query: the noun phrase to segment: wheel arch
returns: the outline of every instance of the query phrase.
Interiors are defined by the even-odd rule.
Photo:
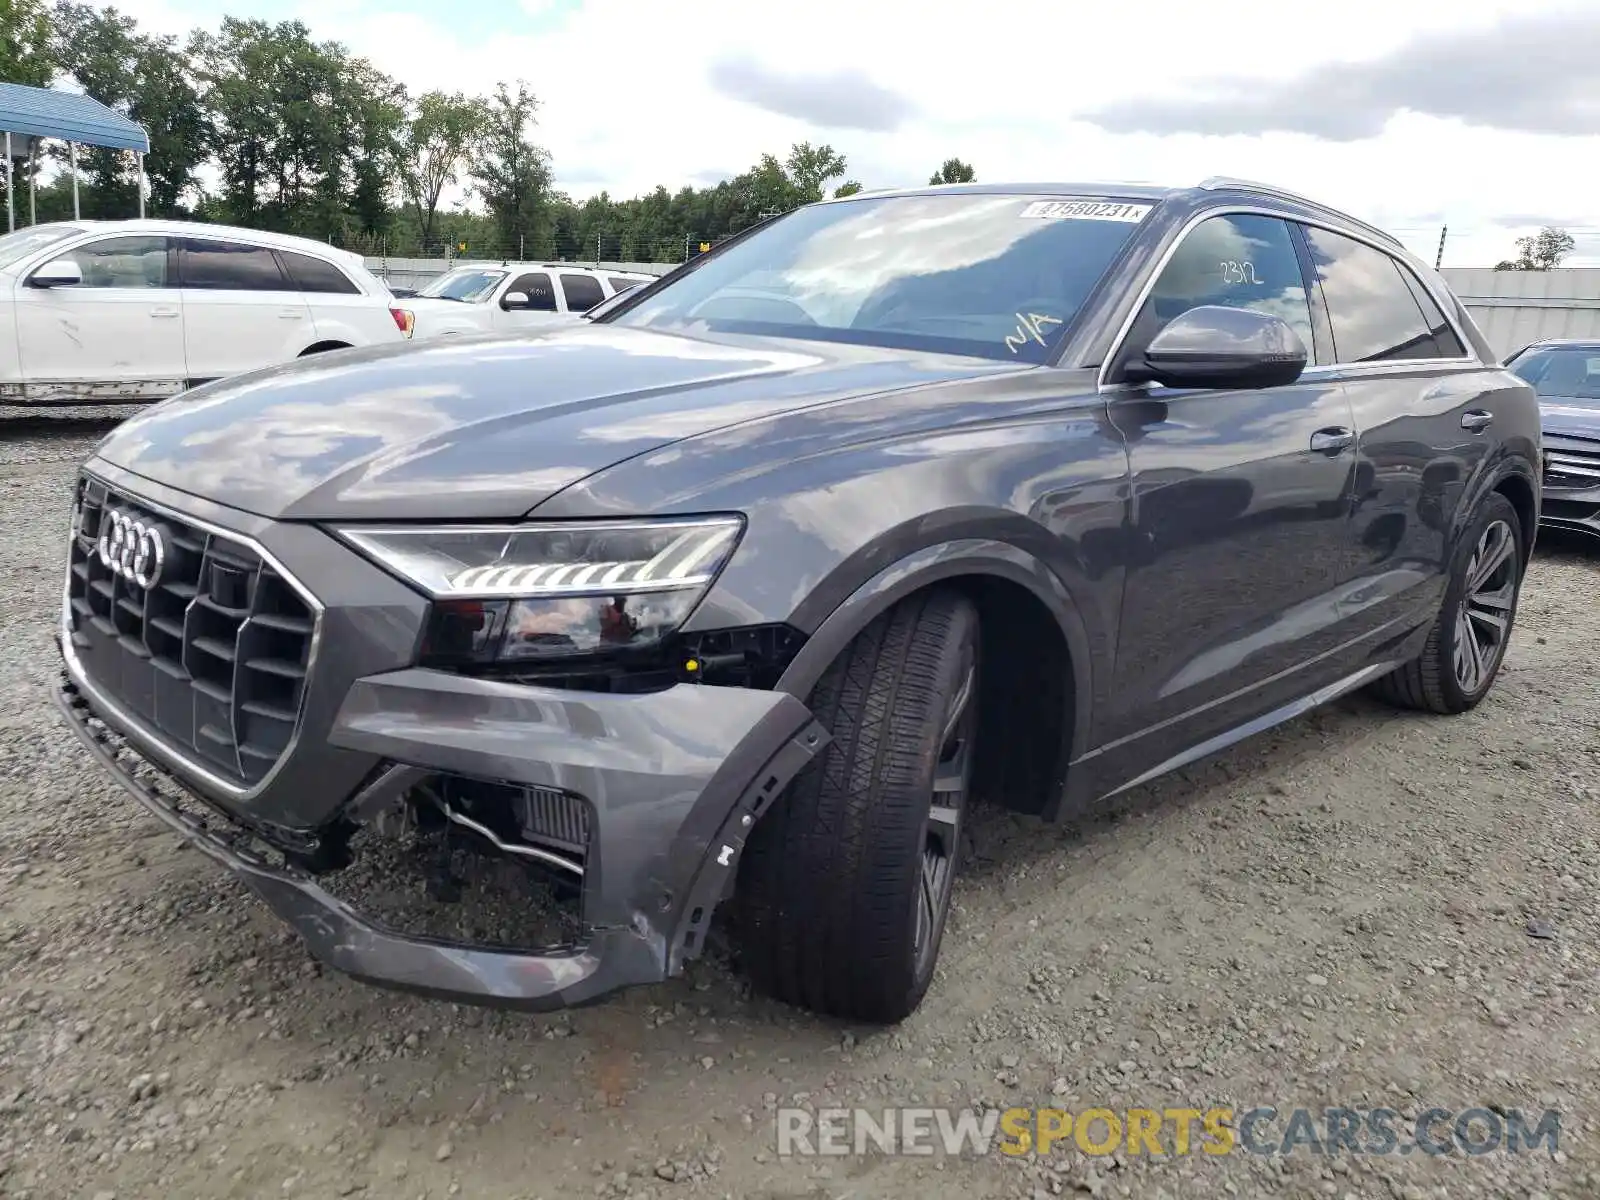
[[[305,357],[324,352],[353,348],[350,342],[333,339],[317,341],[304,349],[298,357]]]
[[[1495,484],[1493,490],[1505,496],[1517,511],[1523,535],[1523,566],[1531,559],[1536,537],[1539,512],[1539,490],[1537,485],[1530,477],[1513,468],[1502,475]]]
[[[1090,728],[1093,660],[1089,633],[1075,600],[1056,573],[1028,551],[998,540],[975,538],[940,543],[910,553],[864,581],[817,624],[776,685],[804,702],[829,666],[864,628],[904,598],[937,585],[961,590],[978,605],[985,666],[980,687],[979,759],[974,777],[975,791],[1008,807],[1053,819],[1059,812],[1069,761],[1086,748]]]

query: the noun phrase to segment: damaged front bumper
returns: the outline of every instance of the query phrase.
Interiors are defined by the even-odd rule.
[[[104,767],[149,811],[245,883],[298,932],[314,956],[331,967],[371,983],[468,1003],[543,1011],[589,1003],[621,988],[662,981],[701,951],[714,907],[729,891],[748,832],[764,811],[829,738],[801,701],[781,692],[687,684],[639,695],[589,693],[476,679],[422,669],[400,669],[360,679],[349,689],[326,743],[367,756],[394,779],[426,771],[556,790],[583,798],[590,808],[589,843],[582,874],[581,934],[569,944],[526,950],[400,933],[328,891],[314,874],[279,855],[218,802],[161,764],[149,730],[114,706],[91,698],[79,664],[68,654],[57,701],[70,726]],[[374,789],[348,796],[342,819],[359,818]],[[262,814],[275,807],[264,792],[251,807]]]

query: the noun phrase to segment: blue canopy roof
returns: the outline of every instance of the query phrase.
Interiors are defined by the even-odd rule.
[[[5,133],[62,140],[88,145],[149,153],[149,136],[141,126],[86,95],[0,82],[0,141]]]

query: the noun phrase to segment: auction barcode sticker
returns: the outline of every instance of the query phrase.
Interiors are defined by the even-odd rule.
[[[1023,218],[1093,220],[1138,223],[1148,215],[1154,205],[1107,201],[1084,198],[1065,198],[1030,202],[1018,215]]]

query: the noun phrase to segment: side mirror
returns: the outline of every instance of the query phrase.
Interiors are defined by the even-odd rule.
[[[502,307],[507,310],[528,308],[530,304],[529,296],[523,292],[509,292],[502,298]]]
[[[74,260],[64,258],[49,262],[31,275],[28,280],[30,286],[44,288],[81,285],[83,281],[81,269]]]
[[[1201,306],[1189,310],[1172,320],[1153,338],[1141,359],[1130,363],[1125,374],[1128,382],[1156,382],[1172,388],[1259,389],[1291,384],[1300,377],[1307,364],[1307,349],[1296,332],[1281,318],[1246,309],[1220,306]]]

